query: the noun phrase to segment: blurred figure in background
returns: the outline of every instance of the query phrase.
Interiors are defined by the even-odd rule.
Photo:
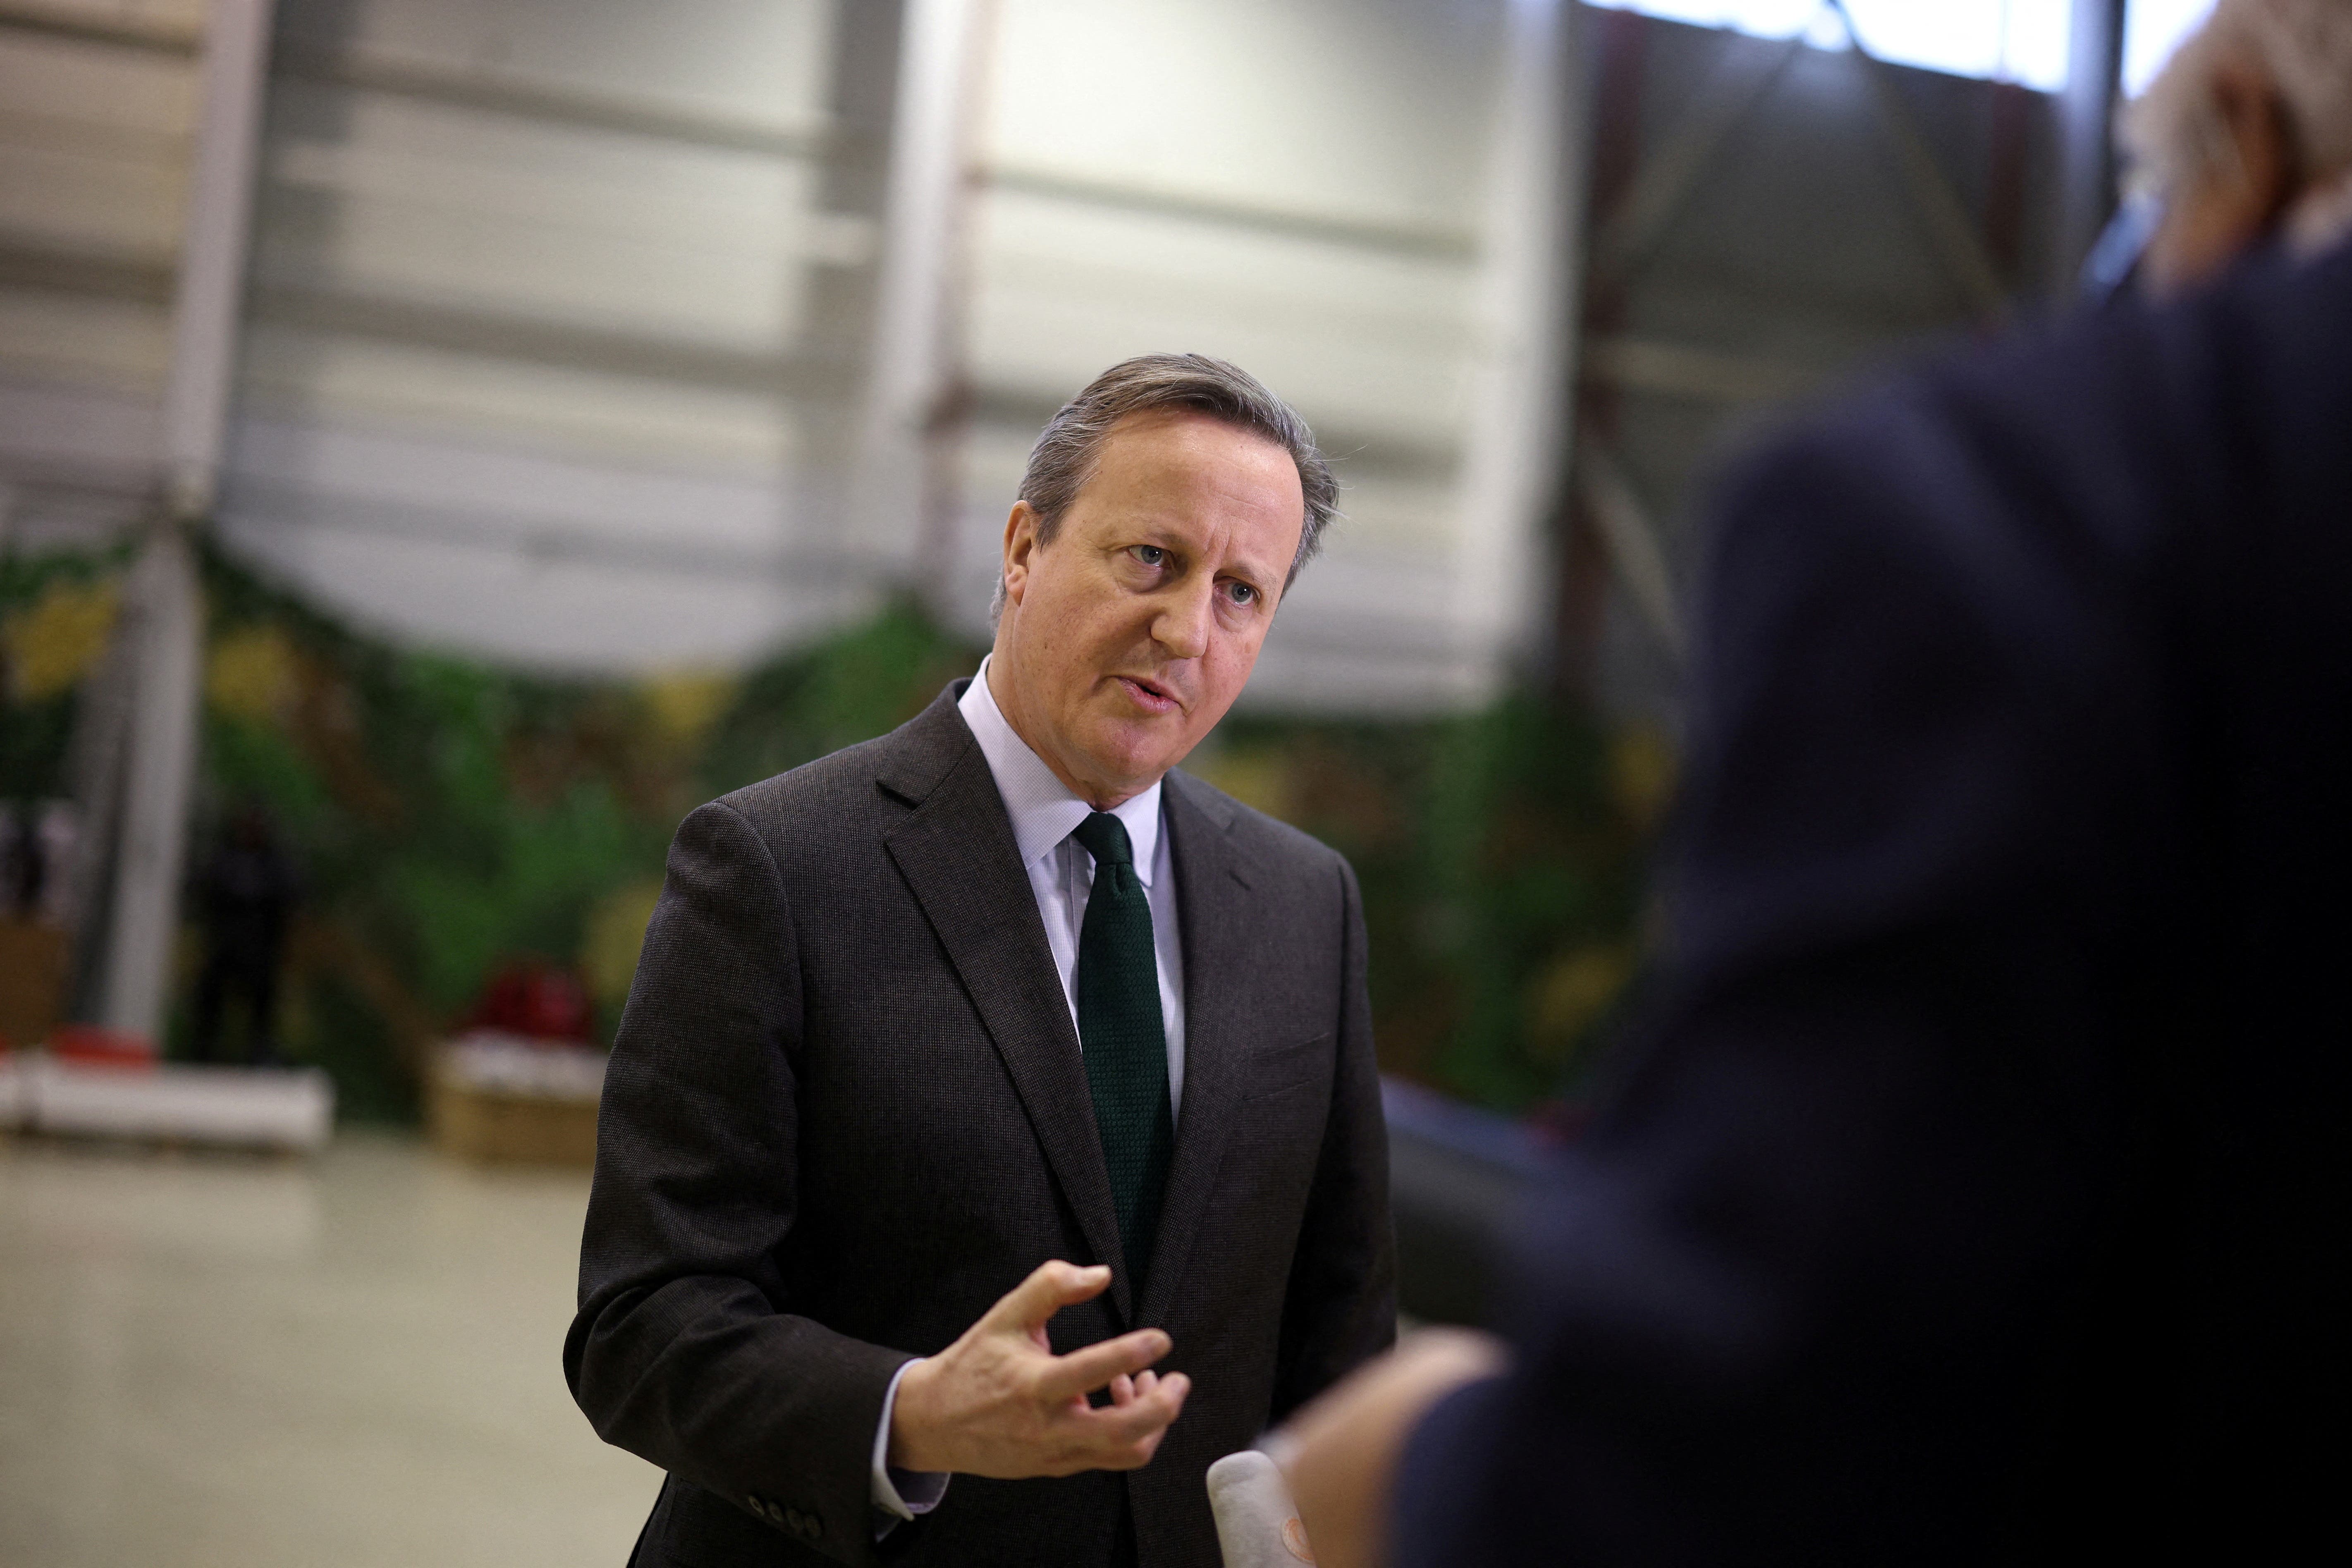
[[[1506,1347],[1454,1335],[1408,1346],[1328,1395],[1276,1440],[1325,1568],[1504,1564],[2284,1560],[2340,1543],[2344,1210],[2343,957],[2352,940],[2352,0],[2226,0],[2126,121],[2166,214],[2145,260],[2146,300],[1949,361],[1820,418],[1738,473],[1721,501],[1705,576],[1686,794],[1664,872],[1672,924],[1654,1005],[1623,1053],[1612,1100],[1528,1218]]]
[[[0,809],[0,918],[28,921],[39,918],[48,903],[48,885],[53,873],[38,813],[29,802],[20,813]]]
[[[194,889],[204,933],[205,961],[196,990],[191,1047],[194,1061],[223,1061],[223,1022],[229,1006],[241,1004],[247,1028],[246,1058],[257,1067],[282,1064],[276,1036],[277,989],[286,934],[299,894],[299,879],[292,862],[282,848],[265,807],[248,802],[232,816],[222,839],[198,869]]]

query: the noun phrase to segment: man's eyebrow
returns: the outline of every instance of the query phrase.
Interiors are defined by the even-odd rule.
[[[1262,591],[1276,574],[1252,560],[1243,559],[1231,561],[1226,563],[1224,574],[1238,577]]]
[[[1197,554],[1191,538],[1180,526],[1158,520],[1141,521],[1136,526],[1134,539],[1121,548],[1131,548],[1138,544],[1150,544],[1169,551],[1189,561],[1194,560]],[[1229,559],[1222,569],[1222,574],[1238,577],[1262,591],[1278,576],[1276,572],[1251,559]]]

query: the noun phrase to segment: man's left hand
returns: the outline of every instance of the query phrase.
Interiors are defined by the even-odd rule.
[[[1507,1359],[1502,1342],[1484,1333],[1433,1328],[1409,1336],[1391,1352],[1367,1364],[1307,1405],[1264,1444],[1284,1471],[1319,1568],[1381,1568],[1388,1561],[1387,1526],[1395,1469],[1406,1440],[1423,1415],[1443,1396],[1464,1384],[1504,1371]]]

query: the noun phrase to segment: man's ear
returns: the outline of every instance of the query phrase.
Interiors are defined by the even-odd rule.
[[[1009,513],[1003,545],[1003,582],[1007,603],[1017,604],[1022,600],[1032,561],[1040,546],[1037,514],[1026,500],[1016,500]]]

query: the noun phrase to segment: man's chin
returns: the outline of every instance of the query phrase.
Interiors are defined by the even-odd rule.
[[[1159,719],[1130,716],[1101,721],[1088,738],[1087,756],[1097,777],[1119,783],[1130,795],[1148,788],[1191,751],[1192,742],[1181,712]]]

